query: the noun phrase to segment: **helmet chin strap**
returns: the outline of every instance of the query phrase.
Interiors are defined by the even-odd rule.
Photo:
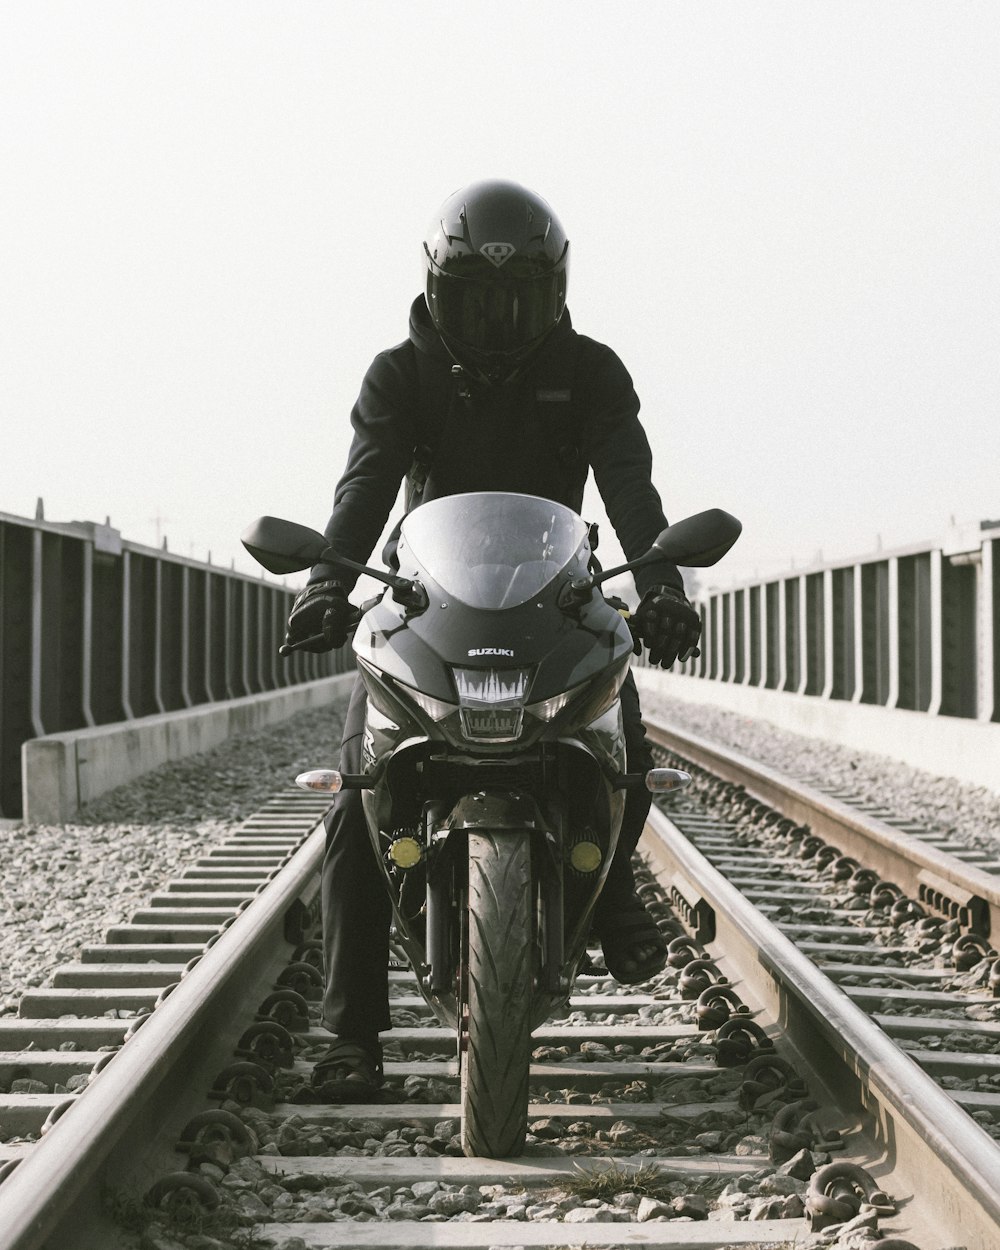
[[[453,362],[451,370],[453,377],[459,380],[468,379],[488,387],[510,383],[519,377],[527,360],[519,361],[509,372],[505,372],[501,366],[497,365],[490,369],[462,360],[447,336],[439,331],[439,336]],[[467,382],[463,382],[463,386],[459,393],[462,398],[470,398]]]
[[[438,335],[453,362],[451,373],[456,378],[466,377],[486,387],[509,384],[517,380],[548,337],[549,331],[539,338],[528,355],[520,359],[507,371],[499,364],[489,368],[461,359],[458,351],[445,333],[439,330]],[[464,398],[470,397],[467,386],[459,394]]]

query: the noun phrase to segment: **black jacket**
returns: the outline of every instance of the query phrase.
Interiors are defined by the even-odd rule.
[[[643,554],[666,524],[659,497],[651,481],[651,452],[638,416],[639,402],[626,369],[611,349],[573,330],[568,310],[523,374],[507,386],[482,387],[452,372],[453,362],[433,327],[422,295],[412,304],[408,340],[376,356],[366,375],[351,417],[354,434],[346,468],[337,488],[326,536],[338,553],[361,563],[367,562],[398,496],[400,482],[409,475],[416,502],[468,491],[511,491],[551,498],[580,513],[588,470],[592,468],[598,488],[627,560]],[[657,583],[683,587],[677,568],[665,560],[635,571],[639,594]],[[329,576],[351,585],[354,579],[330,565],[317,565],[311,580]]]

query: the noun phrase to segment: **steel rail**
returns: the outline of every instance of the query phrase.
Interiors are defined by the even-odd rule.
[[[650,855],[654,872],[669,889],[678,888],[689,900],[696,896],[713,909],[719,964],[733,982],[744,979],[760,998],[765,1011],[780,1023],[788,1040],[812,1070],[824,1074],[832,1100],[859,1119],[882,1152],[879,1167],[907,1180],[917,1207],[922,1201],[936,1204],[930,1215],[942,1223],[949,1242],[964,1243],[968,1250],[995,1250],[1000,1222],[1000,1146],[971,1119],[832,982],[714,868],[667,817],[654,806],[643,845]]]
[[[671,751],[727,782],[741,786],[751,795],[799,824],[808,825],[813,834],[878,871],[885,880],[894,882],[906,894],[942,912],[956,914],[966,908],[972,928],[986,937],[1000,935],[1000,878],[938,849],[880,819],[732,750],[690,733],[647,722],[648,737],[655,746]]]
[[[286,921],[316,912],[324,833],[321,825],[310,832],[282,870],[226,930],[122,1048],[95,1081],[76,1097],[54,1131],[44,1137],[0,1186],[0,1250],[50,1250],[80,1243],[75,1238],[99,1208],[98,1180],[106,1168],[155,1178],[155,1163],[144,1167],[142,1158],[154,1150],[169,1157],[180,1132],[168,1137],[171,1145],[163,1148],[163,1130],[172,1124],[181,1130],[187,1110],[177,1092],[189,1087],[200,1095],[218,1065],[217,1053],[232,1054],[234,1022],[269,968],[284,961]]]

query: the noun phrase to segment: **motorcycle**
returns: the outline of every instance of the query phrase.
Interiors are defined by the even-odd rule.
[[[606,599],[599,588],[609,579],[661,558],[686,566],[708,566],[720,560],[740,535],[740,522],[720,509],[700,513],[664,529],[644,557],[602,572],[593,565],[588,525],[573,511],[550,500],[512,493],[484,492],[438,498],[415,509],[402,522],[397,551],[398,573],[375,569],[336,556],[321,533],[274,517],[259,518],[243,535],[244,546],[270,572],[283,575],[326,561],[384,582],[386,590],[360,607],[352,646],[368,698],[361,773],[314,769],[296,779],[304,787],[329,792],[360,788],[371,842],[392,901],[395,934],[437,1019],[456,1032],[460,1070],[463,1150],[468,1156],[509,1157],[522,1152],[526,1128],[532,1030],[565,1004],[587,952],[591,918],[616,847],[628,787],[644,785],[653,792],[679,788],[690,778],[674,769],[627,773],[619,693],[636,646],[620,600]]]

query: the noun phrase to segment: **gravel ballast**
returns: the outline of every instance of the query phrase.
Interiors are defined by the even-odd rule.
[[[0,879],[0,1015],[15,1015],[22,990],[43,985],[58,966],[74,959],[82,945],[102,941],[108,927],[127,921],[169,879],[230,834],[232,825],[250,816],[265,800],[307,767],[329,766],[337,760],[347,697],[327,707],[306,711],[265,730],[240,736],[204,755],[164,766],[88,806],[74,823],[58,826],[23,824],[0,826],[0,841],[5,869]]]
[[[884,756],[864,752],[785,731],[767,722],[706,705],[694,704],[645,689],[641,695],[644,718],[709,739],[810,784],[821,783],[854,793],[860,801],[888,809],[909,820],[940,829],[971,847],[995,849],[1000,845],[1000,793],[910,767]]]

